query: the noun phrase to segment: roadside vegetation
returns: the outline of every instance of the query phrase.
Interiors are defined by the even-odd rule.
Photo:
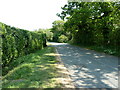
[[[57,79],[58,75],[58,71],[56,70],[58,70],[56,64],[58,62],[55,57],[55,55],[54,57],[55,52],[53,47],[46,47],[45,49],[39,50],[34,53],[33,53],[20,57],[10,64],[15,68],[10,71],[9,72],[7,75],[3,76],[3,82],[2,87],[5,88],[60,88],[62,86]]]
[[[1,83],[2,85],[3,90],[5,88],[58,88],[63,86],[63,84],[61,84],[57,78],[60,76],[60,73],[58,74],[59,69],[57,68],[58,66],[57,64],[58,62],[55,56],[55,48],[53,47],[46,47],[47,45],[46,38],[47,38],[45,33],[43,32],[38,33],[34,32],[26,31],[28,30],[21,29],[14,27],[9,26],[3,23],[0,23],[0,29],[1,29],[0,33],[1,37],[0,39],[2,43],[0,43],[0,48],[2,48],[0,54],[0,58],[2,58],[2,63],[1,61],[0,66],[2,66],[0,69],[2,68],[2,71],[0,77],[2,80],[2,84],[0,81],[0,85]],[[2,75],[2,78],[1,77]]]
[[[97,46],[86,46],[78,44],[70,43],[69,41],[69,44],[80,47],[85,48],[96,51],[101,53],[105,53],[110,55],[117,56],[119,57],[120,55],[120,50],[116,50],[116,47],[111,47]],[[119,46],[119,48],[120,48],[120,47]]]
[[[120,3],[118,2],[68,2],[67,4],[62,7],[62,12],[57,14],[61,19],[62,20],[57,20],[53,22],[53,27],[50,29],[48,30],[52,33],[52,37],[51,41],[60,42],[67,42],[71,44],[87,47],[91,49],[113,55],[120,56],[120,46],[119,48],[120,42]]]
[[[3,23],[0,23],[0,35],[2,39],[2,42],[0,46],[1,49],[0,49],[1,53],[0,51],[0,55],[2,58],[2,63],[1,61],[2,67],[2,74],[3,76],[8,73],[11,68],[13,67],[11,63],[12,63],[19,57],[35,52],[36,50],[40,50],[44,48],[46,45],[46,35],[42,33],[38,33],[40,34],[32,32],[26,30],[13,27],[7,25]]]
[[[120,56],[120,46],[119,48],[120,42],[120,7],[120,3],[116,2],[80,2],[67,2],[69,3],[65,5],[62,7],[62,11],[60,14],[56,14],[62,19],[67,21],[65,22],[64,26],[64,30],[69,33],[69,37],[71,37],[71,39],[69,39],[69,42],[73,44],[76,44],[80,46],[88,47],[88,48],[114,55]]]

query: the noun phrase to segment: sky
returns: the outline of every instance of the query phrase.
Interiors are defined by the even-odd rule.
[[[0,22],[4,23],[8,25],[23,29],[30,30],[30,31],[37,30],[40,28],[47,29],[47,28],[51,28],[52,26],[52,22],[56,20],[62,20],[57,16],[56,15],[57,13],[61,13],[62,9],[60,8],[63,7],[67,2],[67,0],[0,0]]]

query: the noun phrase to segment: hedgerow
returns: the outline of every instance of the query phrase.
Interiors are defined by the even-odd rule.
[[[2,68],[4,69],[6,67],[10,66],[10,62],[14,61],[17,58],[21,56],[26,55],[35,51],[35,50],[39,50],[46,46],[46,35],[42,33],[36,33],[21,29],[9,26],[5,24],[1,23],[0,24],[0,35],[2,39],[2,48],[1,46],[2,50],[1,54],[2,58]]]

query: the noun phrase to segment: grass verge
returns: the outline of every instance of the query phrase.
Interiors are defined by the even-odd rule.
[[[15,60],[17,61],[12,62],[11,66],[12,65],[15,65],[16,67],[10,71],[9,72],[9,73],[4,76],[3,75],[2,82],[2,87],[5,88],[60,88],[61,86],[61,85],[57,80],[58,75],[56,66],[57,64],[55,63],[59,62],[55,59],[54,53],[55,55],[54,51],[54,47],[46,47],[45,49],[37,51],[34,53],[32,53],[28,55],[21,57],[17,59]]]

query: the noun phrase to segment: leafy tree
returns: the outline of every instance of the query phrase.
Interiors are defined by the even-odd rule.
[[[58,41],[58,40],[61,35],[65,35],[64,26],[64,24],[65,22],[61,20],[57,20],[52,23],[53,25],[51,30],[53,33],[53,41],[59,42]]]
[[[52,34],[51,29],[38,29],[40,30],[36,30],[35,32],[40,33],[45,33],[48,41],[52,41],[53,39],[53,32]]]
[[[71,2],[67,2],[69,3],[63,6],[65,7],[62,7],[63,12],[62,10],[61,14],[57,14],[62,20],[67,19],[66,23],[64,24],[65,30],[66,30],[72,34],[72,41],[75,43],[79,43],[85,45],[93,45],[97,44],[98,45],[102,45],[106,46],[111,44],[110,40],[110,36],[109,36],[113,29],[114,24],[117,19],[119,19],[118,15],[119,11],[118,9],[119,7],[117,3],[103,2]],[[118,14],[115,15],[113,14],[114,12]]]

